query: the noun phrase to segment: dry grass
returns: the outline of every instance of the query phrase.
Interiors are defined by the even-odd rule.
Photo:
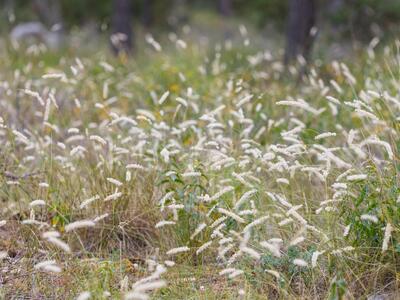
[[[176,299],[296,299],[356,299],[378,294],[386,294],[395,299],[399,283],[399,142],[399,63],[397,47],[390,46],[360,54],[353,64],[331,62],[312,67],[300,85],[295,82],[298,65],[285,70],[279,60],[255,47],[205,50],[197,44],[172,40],[161,53],[140,54],[137,61],[126,62],[107,57],[102,50],[90,56],[41,52],[39,48],[4,49],[0,56],[0,64],[4,66],[0,74],[0,199],[1,203],[0,220],[7,221],[0,228],[0,250],[2,254],[0,295],[7,299],[71,299],[88,290],[93,299],[133,297],[145,299],[154,290],[153,298]]]

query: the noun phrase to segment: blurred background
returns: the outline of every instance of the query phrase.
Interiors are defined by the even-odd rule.
[[[193,40],[205,45],[210,43],[227,42],[244,46],[250,42],[260,47],[281,49],[283,60],[287,62],[300,55],[309,60],[311,49],[314,57],[338,58],[349,54],[369,43],[373,38],[386,39],[396,36],[400,22],[400,0],[201,0],[1,0],[0,31],[3,45],[11,39],[15,43],[42,43],[51,49],[76,49],[92,51],[101,48],[110,49],[109,53],[134,55],[146,50],[145,45],[150,43],[157,49],[157,44],[165,39],[172,39],[181,33],[185,33],[185,40]],[[245,34],[249,40],[243,44],[243,40]]]

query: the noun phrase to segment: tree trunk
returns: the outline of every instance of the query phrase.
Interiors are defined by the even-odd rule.
[[[131,21],[132,23],[131,6],[131,0],[113,0],[112,30],[111,43],[112,49],[115,54],[118,55],[122,53],[129,54],[132,50],[132,42],[133,34]]]
[[[313,44],[315,33],[312,29],[316,23],[316,0],[290,0],[287,33],[287,39],[284,61],[286,65],[301,54],[307,62]]]
[[[232,15],[233,11],[232,5],[232,1],[230,0],[218,0],[218,10],[221,15],[227,17]]]
[[[154,0],[144,0],[143,8],[143,12],[142,16],[143,20],[143,25],[148,28],[152,26],[154,21],[153,11],[154,9]]]

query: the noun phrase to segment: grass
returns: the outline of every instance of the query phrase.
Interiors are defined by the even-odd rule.
[[[270,55],[256,46],[203,47],[194,40],[186,45],[170,40],[161,52],[140,53],[132,60],[109,57],[104,49],[93,51],[67,49],[57,53],[41,52],[35,47],[14,49],[9,45],[0,52],[0,106],[2,125],[0,129],[0,219],[6,222],[0,227],[1,275],[0,295],[4,298],[71,299],[88,290],[93,299],[124,298],[133,289],[139,299],[151,294],[154,299],[343,299],[353,299],[384,294],[396,299],[399,283],[399,127],[399,55],[396,42],[363,52],[346,63],[328,61],[311,67],[302,81],[298,81],[299,65],[285,69],[278,56]],[[61,267],[60,273],[36,265],[47,260],[55,260],[51,265]],[[91,221],[82,228],[69,231],[67,225],[82,220]],[[143,279],[150,275],[146,282],[157,283],[159,288],[145,286]],[[170,249],[188,247],[176,254],[167,254]],[[161,105],[158,100],[167,90],[169,94]],[[44,200],[44,205],[32,205],[33,200]],[[327,132],[335,133],[321,138],[317,136]]]

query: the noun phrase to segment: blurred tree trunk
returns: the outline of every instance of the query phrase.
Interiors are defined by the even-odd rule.
[[[132,52],[132,41],[133,37],[132,26],[131,0],[113,0],[112,26],[111,46],[113,51],[116,55],[124,53],[128,54]]]
[[[232,3],[232,1],[230,0],[218,0],[218,10],[220,14],[227,17],[227,16],[231,16],[233,12]]]
[[[284,61],[287,64],[294,59],[301,55],[308,61],[315,34],[312,29],[316,23],[316,0],[290,0],[289,7],[289,13],[287,27],[287,37]]]
[[[153,25],[154,20],[153,15],[154,4],[154,0],[144,0],[143,9],[143,13],[142,18],[143,16],[143,25],[148,28],[149,27],[152,25]]]

